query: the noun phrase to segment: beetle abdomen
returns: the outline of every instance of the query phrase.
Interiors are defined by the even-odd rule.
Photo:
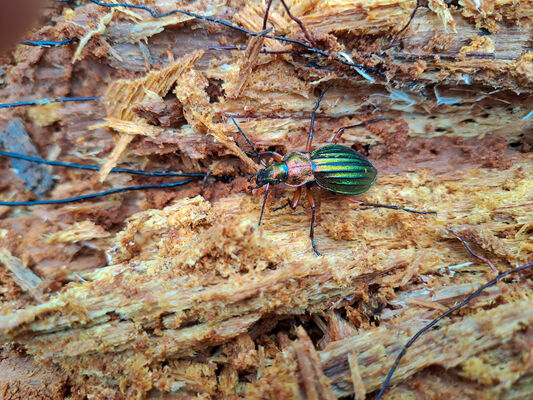
[[[365,157],[356,151],[348,147],[339,145],[328,145],[317,149],[312,152],[310,158],[313,164],[313,169],[315,180],[320,187],[333,192],[350,195],[360,194],[368,190],[373,184],[377,177],[377,170]]]

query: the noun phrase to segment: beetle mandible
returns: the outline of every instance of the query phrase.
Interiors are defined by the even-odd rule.
[[[312,210],[310,233],[310,238],[314,252],[320,256],[314,240],[314,229],[316,209],[316,202],[309,187],[314,183],[324,189],[344,197],[348,200],[357,204],[367,206],[400,210],[420,214],[436,214],[436,211],[421,211],[395,206],[373,203],[368,203],[349,197],[366,192],[375,182],[377,178],[377,169],[364,155],[349,147],[337,144],[345,130],[368,125],[375,122],[393,119],[389,118],[380,118],[353,125],[340,128],[330,140],[331,144],[312,150],[313,130],[316,113],[322,99],[329,88],[328,85],[320,95],[311,115],[310,129],[305,151],[293,151],[284,156],[272,151],[258,152],[234,119],[231,119],[254,152],[245,152],[249,155],[258,157],[264,168],[249,177],[250,182],[254,177],[256,186],[248,188],[253,190],[266,186],[265,195],[258,224],[261,224],[270,185],[283,184],[287,186],[296,188],[292,200],[288,200],[287,204],[274,210],[289,206],[295,210],[301,198],[303,186],[307,187],[307,198]],[[275,161],[268,165],[263,161],[262,156],[270,155]]]

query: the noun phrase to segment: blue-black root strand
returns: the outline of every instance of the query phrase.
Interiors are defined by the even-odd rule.
[[[45,47],[53,47],[65,45],[73,42],[77,42],[80,40],[76,38],[69,38],[59,41],[51,41],[45,40],[41,41],[27,40],[21,40],[20,43],[24,45],[30,46]]]
[[[26,161],[49,165],[56,166],[60,166],[69,168],[73,168],[96,171],[100,170],[99,166],[80,164],[49,160],[45,160],[40,158],[17,153],[13,153],[0,150],[0,156],[5,156],[11,158],[21,159]],[[109,171],[112,173],[122,173],[145,176],[158,177],[199,177],[203,178],[207,174],[201,173],[180,173],[174,172],[144,171],[132,169],[118,168],[114,168]]]
[[[109,173],[122,173],[153,177],[178,177],[191,178],[183,181],[158,184],[136,185],[112,189],[101,192],[88,194],[70,198],[49,200],[25,201],[18,202],[0,201],[0,205],[7,206],[27,206],[57,204],[61,204],[90,199],[109,195],[122,192],[139,190],[172,188],[190,183],[197,180],[205,178],[208,175],[204,173],[184,173],[172,172],[144,171],[132,169],[120,168],[112,168]],[[99,166],[71,163],[58,161],[46,160],[36,157],[17,153],[13,153],[0,150],[0,156],[19,159],[42,164],[87,170],[96,171],[100,170]],[[226,179],[226,177],[221,177],[220,180]]]
[[[106,191],[88,194],[70,198],[50,200],[27,201],[13,202],[0,201],[0,205],[5,206],[27,206],[42,205],[61,204],[84,200],[105,196],[122,192],[140,190],[159,188],[171,188],[187,184],[198,179],[189,179],[183,181],[159,184],[137,185],[130,186],[112,189]]]
[[[147,11],[154,18],[161,18],[176,14],[183,14],[201,20],[216,23],[241,32],[250,36],[259,36],[287,43],[295,44],[305,48],[309,52],[321,55],[326,58],[336,60],[344,65],[362,69],[366,71],[375,73],[381,76],[386,76],[383,72],[376,68],[371,67],[347,61],[342,58],[333,56],[327,52],[314,47],[300,40],[274,35],[269,35],[264,31],[258,32],[254,32],[225,20],[198,14],[190,11],[176,9],[163,13],[158,13],[149,7],[144,5],[139,5],[127,3],[107,3],[96,0],[90,0],[91,2],[100,6],[111,8],[123,7]]]
[[[93,101],[97,101],[101,98],[97,97],[59,97],[61,98],[50,99],[48,98],[36,100],[23,101],[11,103],[0,103],[0,109],[9,108],[19,107],[23,106],[42,105],[51,103],[66,102],[74,102]]]
[[[375,400],[380,400],[389,385],[392,377],[405,354],[418,338],[429,330],[439,322],[467,304],[482,293],[483,291],[499,282],[503,278],[511,274],[522,272],[533,267],[533,263],[532,263],[509,270],[502,273],[489,282],[483,285],[461,302],[436,318],[416,333],[406,344],[398,355],[385,380]]]

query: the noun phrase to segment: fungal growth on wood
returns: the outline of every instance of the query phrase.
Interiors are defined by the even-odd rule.
[[[530,46],[533,6],[530,2],[458,2],[402,0],[261,1],[138,1],[127,3],[84,0],[48,2],[34,28],[0,60],[0,394],[9,399],[237,399],[297,399],[528,398],[532,392],[533,254],[533,57]],[[294,210],[284,207],[293,191],[260,172],[280,154],[328,148],[333,137],[339,146],[378,170],[376,182],[366,170],[367,186],[350,201],[312,186]],[[397,209],[368,207],[382,204],[438,213],[420,216]],[[309,220],[313,225],[321,258],[310,251]]]

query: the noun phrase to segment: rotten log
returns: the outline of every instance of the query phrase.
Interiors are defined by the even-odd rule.
[[[105,166],[100,177],[77,171],[53,170],[59,178],[49,197],[60,198],[146,181],[104,172],[118,164],[140,169],[177,170],[235,177],[231,182],[210,178],[178,190],[128,194],[60,207],[43,206],[14,210],[0,206],[0,249],[39,282],[39,294],[0,259],[0,333],[2,340],[0,383],[4,393],[25,393],[38,398],[142,398],[315,398],[370,397],[380,386],[397,353],[416,330],[490,279],[493,271],[473,259],[449,229],[462,236],[502,271],[533,260],[533,166],[531,126],[533,61],[529,48],[533,2],[465,2],[455,6],[437,0],[419,8],[408,28],[396,35],[406,25],[417,2],[392,0],[386,2],[337,0],[329,3],[294,1],[287,4],[330,58],[272,39],[253,39],[228,28],[178,15],[157,19],[143,11],[121,7],[112,10],[89,3],[50,5],[43,24],[28,36],[50,40],[77,37],[81,42],[50,49],[18,46],[11,57],[5,56],[0,97],[2,103],[70,95],[103,97],[101,102],[52,104],[0,111],[1,131],[16,117],[20,118],[43,156]],[[527,273],[496,285],[469,306],[421,338],[402,362],[386,398],[526,398],[531,395],[532,289]],[[394,118],[345,133],[342,144],[366,150],[380,173],[376,184],[359,200],[437,211],[437,215],[412,215],[401,211],[359,207],[323,190],[313,190],[320,201],[316,240],[323,257],[313,254],[309,239],[309,210],[276,210],[292,192],[277,186],[271,195],[261,228],[257,226],[263,192],[250,193],[246,179],[260,166],[243,152],[246,144],[229,118],[233,116],[259,150],[274,150],[284,154],[304,147],[316,98],[326,83],[332,85],[319,107],[313,145],[322,146],[341,127],[376,118]],[[254,2],[230,3],[205,2],[187,7],[200,14],[227,19],[250,30],[261,31],[265,6]],[[1,200],[27,200],[35,197],[18,180],[7,161],[1,161]],[[301,40],[307,38],[277,3],[273,5],[268,22],[274,33]],[[176,6],[156,1],[149,5],[163,14]],[[40,389],[27,376],[36,367],[42,383]],[[170,110],[178,105],[180,117],[168,125]],[[363,65],[357,68],[340,63],[335,57]],[[238,50],[207,50],[217,46],[229,46]]]

